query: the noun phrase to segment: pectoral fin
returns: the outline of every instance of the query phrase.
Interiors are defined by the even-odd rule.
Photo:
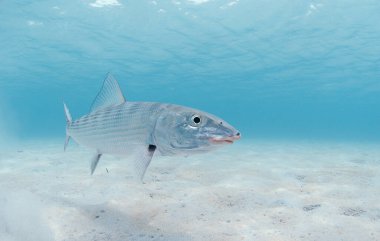
[[[91,161],[91,175],[93,174],[96,168],[100,158],[102,155],[101,153],[97,153],[96,156],[95,154]]]
[[[156,149],[156,146],[154,145],[150,145],[147,147],[143,148],[140,152],[136,157],[135,162],[135,167],[137,176],[141,182],[150,163],[154,153]]]

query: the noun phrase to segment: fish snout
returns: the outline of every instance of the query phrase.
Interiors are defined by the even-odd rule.
[[[241,136],[240,132],[237,131],[234,135],[230,136],[220,137],[213,137],[209,139],[211,143],[220,144],[231,144],[235,141],[240,139],[241,137]]]

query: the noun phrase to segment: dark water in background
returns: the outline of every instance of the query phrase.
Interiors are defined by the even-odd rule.
[[[64,137],[65,120],[63,113],[62,100],[67,103],[74,117],[86,114],[107,72],[111,71],[119,81],[127,99],[135,101],[156,101],[180,104],[204,110],[220,116],[238,128],[244,137],[261,138],[279,138],[326,139],[380,141],[380,2],[375,0],[291,1],[238,0],[234,1],[184,1],[109,1],[89,1],[0,1],[0,115],[0,132],[3,139],[13,136],[23,139],[46,137]]]

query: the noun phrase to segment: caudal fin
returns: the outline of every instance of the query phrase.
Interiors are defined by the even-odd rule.
[[[68,108],[65,103],[63,103],[64,107],[65,114],[66,118],[67,124],[71,124],[72,120],[72,118]]]
[[[72,122],[72,118],[68,108],[67,107],[65,103],[63,103],[64,107],[65,114],[66,118],[66,124],[67,122],[66,129],[66,138],[64,146],[64,151],[65,151],[69,142],[70,138],[70,136],[68,134],[68,129]]]

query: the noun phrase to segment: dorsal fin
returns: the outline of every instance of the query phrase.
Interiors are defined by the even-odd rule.
[[[114,77],[109,73],[108,72],[107,76],[104,81],[103,85],[101,89],[97,95],[91,107],[90,112],[92,112],[111,106],[115,106],[123,103],[126,101],[122,93],[118,83]]]

